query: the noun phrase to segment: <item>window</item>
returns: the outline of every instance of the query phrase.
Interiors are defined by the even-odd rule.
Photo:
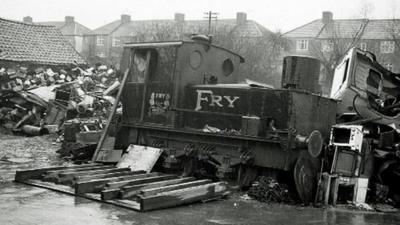
[[[203,60],[202,54],[198,51],[197,50],[193,52],[192,52],[189,58],[189,64],[193,69],[197,69],[201,64]]]
[[[363,42],[361,42],[360,45],[360,49],[364,51],[368,50],[367,49],[367,43]]]
[[[102,37],[98,36],[96,39],[96,45],[99,46],[104,46],[104,37]]]
[[[376,97],[380,96],[382,91],[382,75],[376,71],[374,70],[370,70],[367,79],[367,93],[374,95]]]
[[[226,76],[228,76],[233,73],[234,67],[233,63],[231,59],[225,59],[223,62],[222,66],[223,74]]]
[[[346,87],[347,83],[347,75],[348,71],[349,59],[347,59],[338,66],[335,71],[332,83],[331,93],[331,97],[334,98],[338,92],[343,88],[341,87]]]
[[[329,52],[333,51],[334,43],[332,40],[326,40],[328,41],[323,41],[322,44],[322,51],[327,52]]]
[[[390,71],[393,71],[393,64],[391,63],[384,63],[384,67]]]
[[[383,53],[394,53],[395,48],[395,44],[394,41],[381,41],[380,44],[380,52]]]
[[[113,37],[112,42],[112,46],[116,47],[120,47],[121,46],[121,42],[120,38]]]
[[[296,45],[296,49],[299,51],[307,51],[308,49],[308,40],[297,40]]]

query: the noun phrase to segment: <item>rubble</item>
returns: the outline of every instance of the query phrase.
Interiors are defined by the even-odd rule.
[[[60,151],[62,157],[80,159],[87,152],[93,154],[90,145],[96,144],[106,119],[109,109],[115,102],[114,94],[120,85],[116,69],[112,66],[100,65],[84,69],[75,65],[70,68],[48,68],[41,66],[30,68],[20,66],[15,68],[4,68],[0,66],[0,126],[4,129],[11,131],[16,134],[35,136],[50,133],[60,134],[59,141],[65,141],[80,142],[76,144],[62,144],[68,148]],[[81,127],[73,132],[67,131],[67,135],[73,135],[75,138],[64,138],[66,123],[70,125],[72,120]],[[78,135],[78,141],[74,136],[81,131],[83,135]]]
[[[275,179],[269,177],[261,176],[260,176],[256,182],[254,182],[248,191],[248,196],[255,199],[260,201],[269,203],[274,202],[280,203],[285,202],[292,202],[294,201],[289,192],[288,187],[287,185],[278,183]]]

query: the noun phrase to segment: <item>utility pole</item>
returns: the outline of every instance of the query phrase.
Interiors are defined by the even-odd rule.
[[[203,14],[207,15],[203,18],[206,19],[208,19],[208,35],[210,35],[211,31],[211,21],[213,20],[217,20],[218,13],[216,12],[208,11],[210,12],[206,12]]]

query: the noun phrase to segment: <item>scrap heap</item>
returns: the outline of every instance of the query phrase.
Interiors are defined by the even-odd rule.
[[[76,65],[69,68],[62,68],[62,69],[38,67],[29,69],[25,67],[9,68],[0,68],[0,125],[3,129],[17,133],[22,133],[28,135],[39,135],[49,133],[56,133],[60,134],[60,141],[64,140],[64,133],[70,134],[71,130],[65,131],[65,125],[75,124],[74,137],[79,131],[102,130],[109,108],[114,104],[115,100],[114,95],[119,86],[118,75],[117,70],[112,66],[108,67],[105,65],[97,64],[96,66],[84,69]]]

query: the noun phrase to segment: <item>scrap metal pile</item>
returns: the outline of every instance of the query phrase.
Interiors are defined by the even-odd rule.
[[[288,185],[278,183],[277,181],[272,178],[263,176],[260,176],[257,181],[253,183],[253,184],[248,191],[248,195],[253,198],[259,200],[259,201],[268,203],[275,202],[279,203],[284,202],[289,203],[287,202],[292,202],[294,201],[288,189]]]
[[[28,69],[25,67],[11,68],[7,69],[3,68],[0,69],[0,125],[3,129],[17,133],[22,133],[28,135],[40,135],[48,133],[56,133],[60,134],[59,141],[64,141],[65,124],[76,124],[73,136],[81,131],[101,130],[110,107],[114,104],[115,100],[114,95],[119,87],[118,74],[114,67],[109,68],[104,65],[96,65],[85,70],[77,66],[60,69],[56,72],[54,68],[48,68],[40,67],[33,69]]]

